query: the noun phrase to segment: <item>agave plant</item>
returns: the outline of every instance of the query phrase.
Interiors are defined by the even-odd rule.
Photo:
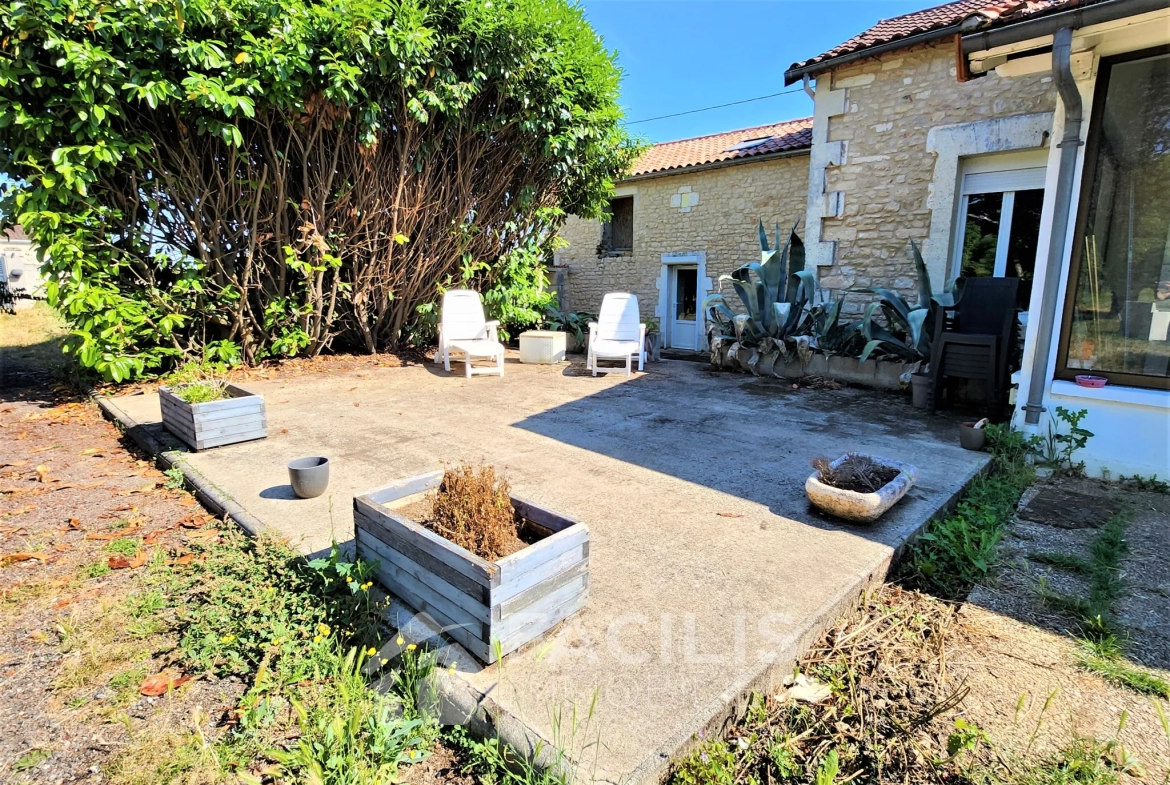
[[[733,342],[733,350],[742,347],[753,350],[753,359],[777,351],[785,356],[789,356],[795,337],[811,335],[812,315],[810,308],[817,289],[814,273],[804,270],[805,259],[803,243],[796,234],[794,225],[785,244],[781,248],[779,225],[775,231],[775,245],[771,247],[761,220],[758,229],[761,248],[761,262],[744,265],[719,280],[731,283],[743,306],[744,312],[736,315],[721,292],[708,297],[703,305],[708,310],[709,335],[713,356],[719,353],[722,342]]]
[[[861,335],[859,322],[842,322],[841,317],[844,305],[845,295],[829,303],[815,306],[811,309],[812,317],[812,348],[825,354],[847,356],[858,356],[866,340]]]
[[[917,274],[918,304],[912,307],[900,293],[884,288],[867,288],[856,291],[877,295],[879,299],[869,304],[858,324],[858,329],[866,342],[858,359],[865,361],[876,351],[910,361],[926,362],[930,360],[933,325],[938,308],[953,306],[960,282],[953,282],[944,293],[934,296],[925,262],[916,243],[912,239],[910,244]],[[884,318],[884,325],[875,318],[879,310]]]

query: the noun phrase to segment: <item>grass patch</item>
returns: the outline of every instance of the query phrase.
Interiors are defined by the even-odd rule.
[[[137,553],[139,546],[139,540],[132,538],[120,538],[112,541],[105,547],[107,551],[113,553],[131,556]]]
[[[69,331],[66,325],[56,312],[44,302],[35,302],[32,308],[19,310],[13,315],[0,313],[0,366],[6,367],[6,373],[20,374],[42,372],[46,369],[55,369],[65,364],[61,349],[62,344]]]
[[[930,525],[929,530],[916,539],[900,569],[901,583],[950,599],[962,599],[975,584],[986,578],[997,563],[997,549],[1005,528],[1011,521],[1022,493],[1035,479],[1035,472],[1028,460],[1029,447],[1022,435],[1003,426],[987,426],[988,444],[993,456],[990,470],[974,480],[959,502],[953,514]]]
[[[1066,569],[1075,564],[1074,572],[1088,578],[1088,597],[1082,597],[1049,589],[1042,578],[1037,592],[1045,605],[1068,617],[1078,620],[1080,625],[1077,635],[1081,639],[1075,658],[1081,667],[1103,678],[1111,684],[1141,693],[1170,699],[1170,685],[1163,679],[1127,661],[1119,638],[1120,632],[1111,608],[1124,590],[1124,582],[1120,576],[1121,563],[1130,550],[1124,536],[1129,522],[1129,511],[1121,510],[1108,519],[1090,545],[1090,558],[1085,560],[1070,554],[1049,554],[1040,559],[1031,554],[1029,558]]]
[[[1048,553],[1030,552],[1027,557],[1029,561],[1048,565],[1067,572],[1078,575],[1089,575],[1092,566],[1086,560],[1074,555],[1063,553]]]
[[[1111,635],[1099,640],[1082,640],[1077,653],[1077,662],[1085,669],[1103,678],[1112,684],[1144,694],[1170,699],[1170,683],[1150,672],[1136,666],[1125,660],[1122,648],[1115,637]]]

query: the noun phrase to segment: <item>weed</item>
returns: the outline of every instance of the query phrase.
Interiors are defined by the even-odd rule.
[[[1078,663],[1087,670],[1100,676],[1112,684],[1129,689],[1139,693],[1170,699],[1170,683],[1152,673],[1131,664],[1125,660],[1121,648],[1115,637],[1109,636],[1101,640],[1083,640],[1078,648],[1077,657]]]
[[[1084,462],[1073,462],[1074,454],[1086,446],[1089,438],[1094,437],[1093,433],[1081,427],[1081,423],[1088,416],[1088,410],[1082,409],[1074,412],[1062,406],[1057,406],[1055,413],[1050,419],[1046,434],[1036,437],[1031,443],[1041,463],[1062,473],[1077,476],[1084,475]]]
[[[1134,476],[1128,477],[1124,475],[1119,476],[1118,481],[1122,487],[1131,490],[1170,494],[1170,482],[1159,479],[1156,474],[1147,478],[1136,474]]]
[[[176,386],[173,391],[185,402],[189,404],[195,404],[225,399],[230,397],[223,382],[209,380],[192,382]]]
[[[1106,762],[1110,746],[1093,740],[1078,739],[1050,758],[1033,765],[1021,765],[1019,770],[1013,778],[1015,785],[1114,785],[1120,779],[1117,770]]]
[[[999,426],[989,426],[989,444],[994,458],[990,471],[974,480],[951,516],[931,524],[930,529],[916,540],[902,569],[903,581],[948,598],[961,598],[977,583],[987,577],[996,564],[998,544],[1023,492],[1034,479],[1034,472],[1026,460],[1027,447],[1022,435]]]
[[[50,757],[52,753],[51,750],[43,748],[35,748],[24,754],[13,764],[13,771],[17,773],[24,772],[32,769],[39,765]]]
[[[724,741],[708,741],[697,747],[676,764],[673,777],[674,785],[731,785],[735,782],[736,766],[735,755]]]
[[[823,759],[816,772],[815,777],[815,785],[834,785],[839,771],[839,758],[836,748],[829,750]]]
[[[185,479],[182,469],[176,466],[173,466],[163,472],[167,478],[164,485],[167,489],[176,490],[184,489]]]
[[[1062,553],[1047,553],[1031,552],[1027,557],[1029,561],[1050,565],[1064,571],[1078,575],[1087,575],[1091,570],[1090,564],[1085,560],[1074,555]]]
[[[84,573],[87,578],[98,578],[110,573],[110,568],[106,559],[102,559],[89,565],[84,569]]]
[[[112,541],[105,547],[108,552],[130,556],[137,553],[139,546],[139,540],[131,538],[120,538]]]

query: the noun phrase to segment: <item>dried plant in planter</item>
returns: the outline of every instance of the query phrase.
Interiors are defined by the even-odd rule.
[[[818,479],[823,483],[836,488],[863,493],[874,493],[899,475],[898,469],[880,464],[865,456],[849,453],[846,459],[834,468],[830,459],[823,457],[815,458],[810,462],[819,475]]]
[[[525,548],[525,543],[519,538],[519,523],[510,499],[510,487],[504,478],[497,475],[491,466],[474,467],[468,464],[463,464],[455,468],[447,469],[440,485],[428,498],[432,506],[430,518],[427,524],[432,530],[454,543],[491,562]]]

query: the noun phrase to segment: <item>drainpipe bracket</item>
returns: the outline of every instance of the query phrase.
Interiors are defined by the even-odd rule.
[[[1036,413],[1042,413],[1047,411],[1046,407],[1042,405],[1036,404],[1026,404],[1020,408],[1022,410],[1029,413],[1035,412]]]
[[[1056,148],[1073,147],[1078,147],[1082,146],[1086,143],[1078,138],[1079,139],[1064,140],[1056,144]]]

